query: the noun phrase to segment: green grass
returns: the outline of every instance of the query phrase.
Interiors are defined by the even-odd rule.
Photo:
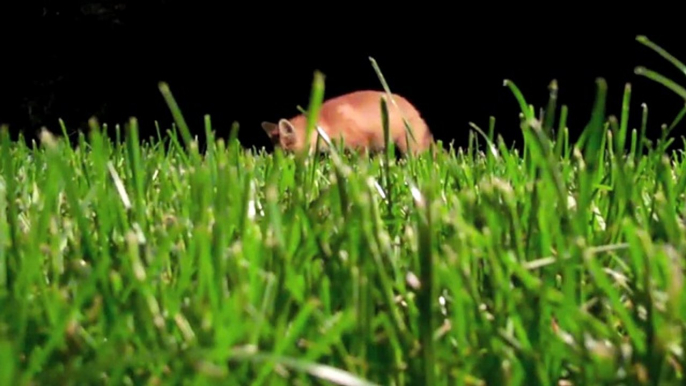
[[[606,83],[598,78],[595,106],[579,142],[569,143],[566,106],[558,107],[556,82],[551,83],[550,102],[539,117],[512,81],[504,82],[521,108],[525,146],[521,153],[505,145],[492,118],[486,132],[473,123],[468,148],[397,160],[386,153],[369,157],[333,151],[330,157],[261,153],[239,146],[235,125],[228,141],[215,139],[210,120],[206,118],[207,151],[200,152],[166,84],[160,87],[178,125],[160,140],[140,141],[135,119],[116,133],[126,139],[121,143],[108,139],[106,126],[96,123],[72,145],[45,132],[39,145],[10,141],[6,128],[0,140],[0,384],[106,384],[117,385],[203,384],[477,385],[553,385],[564,379],[575,385],[683,383],[686,311],[684,287],[686,161],[681,151],[667,152],[672,140],[666,134],[679,124],[683,110],[656,143],[647,140],[648,110],[630,111],[631,87],[627,85],[619,118],[605,111]],[[323,75],[316,75],[309,111],[317,112],[323,96]],[[640,68],[637,72],[679,91],[669,79]],[[641,117],[642,127],[629,127],[629,114]]]

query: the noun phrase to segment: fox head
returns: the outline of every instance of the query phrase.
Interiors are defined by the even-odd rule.
[[[298,142],[298,134],[293,124],[288,119],[280,119],[278,123],[266,122],[262,122],[261,126],[268,136],[275,147],[277,146],[285,150],[293,150],[296,146]]]

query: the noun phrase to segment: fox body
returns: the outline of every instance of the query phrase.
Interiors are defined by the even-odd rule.
[[[416,153],[427,150],[433,141],[433,136],[417,109],[406,98],[392,93],[394,103],[387,98],[388,94],[381,91],[363,90],[346,94],[326,100],[321,106],[317,123],[335,144],[341,137],[347,149],[378,151],[385,147],[383,125],[381,111],[381,97],[386,98],[388,112],[389,138],[404,155],[409,151]],[[262,122],[262,126],[274,145],[286,151],[299,151],[306,148],[306,137],[307,117],[301,114],[288,119],[280,119],[278,123]],[[315,128],[310,136],[309,148],[314,148],[319,136]],[[413,132],[414,140],[406,129],[402,118],[406,118]],[[327,150],[327,144],[322,140],[319,147]]]

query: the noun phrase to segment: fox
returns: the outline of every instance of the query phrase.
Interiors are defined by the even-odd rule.
[[[404,97],[395,93],[391,94],[395,103],[388,99],[386,92],[374,90],[359,90],[334,97],[324,101],[320,108],[317,124],[327,134],[333,143],[342,137],[344,148],[349,150],[377,152],[385,148],[383,125],[381,111],[381,97],[386,98],[388,113],[389,141],[393,142],[402,154],[410,152],[417,154],[428,150],[434,141],[434,137],[425,121],[415,106]],[[265,131],[273,145],[287,152],[296,152],[313,149],[316,145],[319,135],[316,129],[311,132],[309,149],[306,143],[307,115],[299,114],[287,119],[281,119],[276,123],[266,121],[261,123],[261,127]],[[406,129],[403,118],[407,119],[415,138]],[[323,140],[319,147],[324,152],[328,151],[327,145]]]

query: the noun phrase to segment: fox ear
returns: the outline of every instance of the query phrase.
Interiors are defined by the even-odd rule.
[[[279,133],[279,129],[275,123],[265,121],[261,123],[261,126],[266,133],[269,137],[273,137]]]
[[[291,122],[285,119],[281,119],[278,124],[278,129],[281,136],[286,137],[294,137],[296,133],[295,129]]]

